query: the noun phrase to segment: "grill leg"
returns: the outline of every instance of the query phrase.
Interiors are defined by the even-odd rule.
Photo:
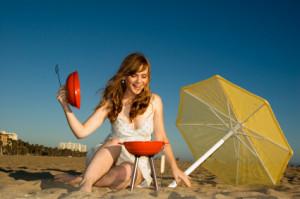
[[[130,187],[131,187],[130,191],[133,191],[134,186],[136,178],[137,169],[138,165],[139,157],[136,156],[135,159],[134,170],[133,168],[131,179],[131,183]]]
[[[152,173],[154,178],[154,182],[155,190],[158,191],[158,186],[156,174],[154,166],[153,159],[152,157],[149,157],[150,164]]]

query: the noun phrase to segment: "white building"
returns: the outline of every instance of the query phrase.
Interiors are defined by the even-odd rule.
[[[0,134],[5,135],[9,136],[8,137],[8,139],[17,140],[18,140],[18,135],[14,132],[9,132],[2,130],[1,129]]]
[[[70,142],[64,143],[66,142],[60,142],[58,148],[61,149],[68,149],[73,151],[86,152],[87,150],[87,146],[79,143],[74,143]]]

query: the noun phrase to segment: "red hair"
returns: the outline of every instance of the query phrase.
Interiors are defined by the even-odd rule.
[[[130,122],[137,116],[145,112],[150,102],[151,97],[151,93],[149,84],[150,80],[150,63],[144,55],[140,53],[132,53],[125,58],[116,74],[108,81],[104,90],[102,94],[102,98],[100,102],[97,106],[96,109],[102,106],[108,102],[109,106],[108,105],[109,110],[108,117],[110,122],[114,122],[118,116],[118,115],[122,110],[123,104],[122,106],[122,101],[124,94],[126,90],[126,84],[121,82],[127,77],[141,71],[148,69],[148,79],[149,79],[148,83],[141,92],[135,98],[132,103],[129,115]]]

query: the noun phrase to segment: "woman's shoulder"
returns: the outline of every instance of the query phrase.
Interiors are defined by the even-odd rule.
[[[154,93],[151,93],[151,101],[154,102],[160,100],[161,100],[161,98],[158,94]]]
[[[161,97],[157,94],[156,93],[152,93],[151,101],[154,106],[154,107],[161,106],[162,105],[162,101]]]
[[[98,106],[97,106],[95,110],[98,111],[104,111],[109,112],[111,108],[112,104],[110,100],[104,100],[100,102]]]

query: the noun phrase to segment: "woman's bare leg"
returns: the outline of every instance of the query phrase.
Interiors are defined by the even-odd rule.
[[[117,159],[119,156],[121,151],[121,147],[119,144],[119,140],[117,139],[109,139],[105,144],[101,146],[95,154],[93,158],[87,168],[84,174],[80,190],[87,192],[91,192],[93,184],[97,181],[109,171],[113,164]]]
[[[131,176],[133,168],[133,164],[129,163],[122,163],[121,165],[117,166],[115,166],[108,171],[103,177],[94,184],[94,186],[101,187],[109,187],[113,189],[120,189],[125,188],[130,184],[131,180]],[[59,174],[58,175],[54,177],[56,178],[55,181],[64,182],[74,186],[82,181],[83,177],[82,175]],[[138,168],[137,172],[137,176],[135,184],[140,184],[142,180],[142,176],[140,171]]]
[[[83,176],[81,175],[73,175],[65,173],[61,174],[59,174],[54,176],[54,180],[58,182],[61,182],[69,184],[74,186],[78,184],[82,181]]]
[[[106,174],[99,180],[94,184],[95,186],[100,187],[109,187],[113,189],[120,189],[125,188],[130,185],[131,180],[131,176],[133,168],[133,164],[128,162],[125,162],[120,165],[116,166],[115,166]],[[142,176],[140,171],[138,168],[136,182],[135,184],[140,184],[142,180]]]
[[[130,185],[131,180],[131,176],[133,168],[133,164],[125,162],[120,165],[116,166],[115,166],[108,171],[103,177],[94,184],[94,186],[101,187],[109,187],[113,189],[120,189],[125,188],[129,185]],[[83,177],[82,175],[81,175],[60,174],[59,174],[55,176],[55,180],[60,182],[64,182],[74,186],[82,181]],[[135,185],[140,184],[142,180],[142,176],[140,171],[138,168],[137,172],[137,176],[136,180]]]

